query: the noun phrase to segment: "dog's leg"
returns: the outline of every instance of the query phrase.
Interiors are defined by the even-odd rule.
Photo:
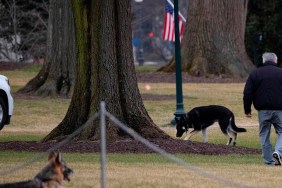
[[[237,134],[238,133],[234,133],[234,137],[233,146],[236,146]]]
[[[189,133],[187,135],[184,139],[185,140],[189,140],[191,137],[201,131],[197,130],[194,130]]]
[[[227,145],[230,145],[232,141],[232,137],[233,139],[233,146],[236,146],[236,143],[237,133],[229,129],[228,128],[227,132],[229,139]]]
[[[228,138],[227,145],[231,145],[230,144],[232,141],[232,137],[228,136],[227,135]]]
[[[206,143],[208,142],[207,132],[207,130],[205,127],[203,130],[202,128],[203,142]]]
[[[227,144],[225,145],[230,145],[231,141],[232,141],[232,137],[228,134],[228,130],[226,135],[225,133],[225,135],[227,138]]]

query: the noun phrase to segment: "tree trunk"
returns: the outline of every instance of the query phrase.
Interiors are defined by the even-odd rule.
[[[43,96],[62,96],[66,97],[72,94],[72,89],[74,84],[75,68],[75,49],[74,30],[73,17],[71,9],[71,2],[63,0],[50,0],[49,17],[48,27],[47,46],[47,55],[46,60],[40,72],[22,88],[17,93],[25,93],[38,95]]]
[[[59,139],[64,136],[70,134],[87,121],[95,112],[99,111],[99,107],[100,101],[105,101],[107,110],[140,134],[147,138],[170,137],[155,125],[149,116],[145,108],[138,88],[136,75],[133,61],[131,39],[131,0],[116,0],[90,1],[72,0],[75,23],[76,39],[78,52],[76,81],[73,95],[69,109],[64,119],[50,134],[45,137],[44,141]],[[79,139],[90,139],[94,140],[99,139],[99,124],[96,120],[76,138]],[[115,126],[111,122],[107,121],[107,138],[113,140],[122,138],[125,135]]]
[[[162,66],[159,68],[158,68],[157,72],[175,72],[176,68],[175,65],[176,67],[175,62],[176,64],[174,56],[166,65]]]
[[[203,76],[212,75],[223,76],[223,75],[235,77],[246,77],[254,67],[252,63],[247,55],[244,44],[244,38],[246,17],[248,0],[200,0],[202,1],[194,0],[190,0],[188,7],[187,23],[185,27],[184,36],[182,43],[182,70],[196,76]]]

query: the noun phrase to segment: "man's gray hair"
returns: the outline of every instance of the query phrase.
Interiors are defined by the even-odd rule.
[[[272,62],[277,63],[277,59],[278,59],[275,53],[270,52],[266,52],[262,55],[263,63],[264,63],[268,61]]]

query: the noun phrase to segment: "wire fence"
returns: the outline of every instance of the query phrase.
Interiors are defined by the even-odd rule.
[[[254,187],[252,186],[246,185],[240,182],[235,181],[217,174],[213,172],[210,172],[205,169],[198,167],[183,160],[167,152],[144,138],[132,129],[127,126],[120,121],[114,116],[106,110],[104,102],[100,102],[100,111],[96,113],[85,123],[73,133],[57,144],[53,147],[49,149],[45,152],[40,153],[32,159],[20,164],[15,165],[14,167],[7,170],[0,170],[0,176],[4,176],[17,171],[24,168],[24,167],[29,166],[36,162],[40,160],[47,155],[52,151],[56,151],[57,150],[67,143],[71,141],[74,137],[80,133],[95,120],[100,117],[100,129],[101,139],[100,146],[101,152],[100,150],[101,180],[101,188],[106,188],[106,129],[106,125],[105,121],[106,117],[118,127],[131,136],[136,140],[142,143],[147,147],[174,163],[186,169],[194,172],[200,175],[211,179],[229,187],[231,186],[236,187]]]
[[[93,121],[99,117],[99,113],[95,113],[91,118],[90,117],[86,123],[85,123],[74,132],[73,133],[69,135],[63,140],[46,151],[47,152],[40,153],[33,158],[32,158],[24,163],[18,164],[11,168],[7,170],[0,170],[0,176],[8,175],[9,174],[17,171],[24,168],[24,167],[29,166],[38,161],[46,157],[51,151],[55,151],[57,150],[67,143],[71,141],[72,137],[73,138],[80,133],[88,126],[89,126],[91,121]]]

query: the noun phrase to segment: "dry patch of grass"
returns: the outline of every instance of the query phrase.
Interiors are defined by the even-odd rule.
[[[246,156],[242,157],[237,155],[225,156],[180,155],[177,156],[200,169],[198,172],[190,168],[186,168],[172,163],[155,154],[110,154],[107,159],[106,174],[106,183],[107,187],[123,187],[127,188],[136,187],[144,188],[151,187],[199,187],[203,188],[208,187],[216,188],[231,187],[236,187],[225,183],[221,179],[225,179],[234,183],[235,182],[243,186],[262,187],[271,188],[280,187],[281,176],[277,176],[281,169],[277,167],[270,167],[262,165],[257,165],[260,161],[260,156]],[[100,187],[100,167],[98,154],[63,154],[63,158],[74,171],[71,182],[64,182],[65,187],[82,187]],[[0,177],[0,183],[7,182],[20,181],[32,178],[46,163],[45,159],[42,159],[33,165],[16,172],[11,175]],[[18,163],[22,162],[36,155],[31,153],[23,153],[15,152],[6,154],[0,153],[0,169],[7,169]],[[8,159],[5,157],[12,156]]]

